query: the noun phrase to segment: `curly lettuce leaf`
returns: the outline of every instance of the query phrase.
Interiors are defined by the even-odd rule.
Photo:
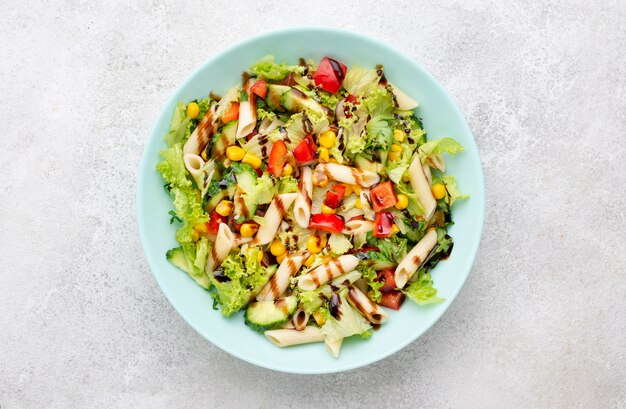
[[[160,151],[160,154],[163,160],[157,164],[157,169],[161,174],[164,180],[172,187],[180,187],[191,186],[192,184],[191,180],[187,178],[188,172],[184,164],[183,157],[183,151],[181,143],[177,143],[167,149]]]
[[[418,273],[418,279],[412,283],[402,291],[407,297],[416,303],[421,306],[444,301],[444,299],[437,296],[438,290],[433,287],[433,282],[429,273],[425,273],[421,269]]]
[[[367,96],[373,92],[378,86],[379,78],[375,69],[369,69],[357,66],[353,66],[348,69],[342,85],[351,95],[358,96]]]
[[[310,314],[317,310],[325,304],[327,299],[330,298],[332,291],[329,285],[323,285],[317,289],[309,291],[303,291],[298,293],[298,297],[302,306],[306,312]]]
[[[305,67],[299,66],[289,66],[284,62],[280,64],[275,63],[275,59],[273,55],[267,55],[250,67],[250,71],[254,74],[263,79],[276,81],[285,78],[290,72],[302,74]]]
[[[455,140],[451,138],[445,138],[430,140],[420,146],[418,151],[420,158],[423,164],[427,156],[433,155],[437,155],[447,153],[451,155],[455,155],[456,153],[463,152],[464,148]]]
[[[357,269],[362,274],[362,278],[366,280],[370,289],[367,294],[372,301],[378,303],[382,300],[382,295],[380,289],[385,283],[381,281],[378,281],[378,277],[376,271],[372,267],[364,265],[360,265]]]
[[[332,233],[328,240],[328,244],[330,248],[331,254],[332,256],[336,257],[345,253],[352,248],[352,244],[350,240],[346,238],[344,234],[340,233]]]
[[[451,207],[457,200],[465,200],[469,198],[469,195],[461,193],[458,189],[456,185],[456,181],[454,176],[448,175],[443,175],[442,178],[443,182],[445,185],[448,197],[448,202]]]
[[[378,115],[371,118],[368,122],[366,127],[367,129],[367,144],[373,148],[380,148],[384,150],[388,150],[393,142],[394,120],[392,116]]]
[[[291,176],[283,176],[278,179],[276,187],[277,187],[277,194],[289,193],[298,192],[298,180]]]
[[[345,297],[340,296],[339,311],[341,315],[340,321],[331,316],[329,317],[321,328],[323,334],[330,339],[336,340],[364,333],[372,328],[369,322],[355,309],[348,303]]]
[[[176,215],[184,220],[184,225],[176,232],[176,239],[181,243],[189,242],[193,241],[192,235],[193,227],[197,224],[208,222],[208,214],[203,210],[202,201],[196,190],[192,187],[173,187],[170,191],[174,198],[173,202]]]
[[[418,199],[418,195],[417,194],[410,185],[401,181],[395,184],[395,188],[397,193],[405,194],[408,197],[409,201],[407,208],[407,211],[414,217],[422,216],[424,214],[424,210]]]
[[[392,93],[391,93],[384,89],[377,88],[368,98],[364,98],[363,102],[364,102],[370,116],[373,117],[381,115],[382,116],[392,116],[394,108]]]

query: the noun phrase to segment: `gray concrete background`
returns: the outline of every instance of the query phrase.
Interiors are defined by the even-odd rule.
[[[626,314],[626,5],[625,1],[460,1],[430,4],[424,1],[299,3],[251,1],[135,2],[0,2],[0,408],[277,408],[287,407],[388,408],[626,408]],[[235,359],[205,341],[180,318],[160,292],[144,261],[135,222],[135,181],[137,164],[150,126],[171,92],[192,70],[216,52],[259,31],[294,25],[331,25],[356,30],[384,40],[415,58],[441,81],[457,101],[473,129],[484,163],[487,197],[486,223],[480,251],[470,278],[453,306],[436,326],[402,352],[366,368],[329,376],[295,376],[271,372]]]

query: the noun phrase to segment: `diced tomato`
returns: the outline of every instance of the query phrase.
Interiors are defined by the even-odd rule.
[[[319,87],[329,92],[334,94],[341,88],[342,82],[345,77],[347,71],[347,67],[335,60],[325,56],[321,61],[313,76],[314,83]]]
[[[387,182],[381,183],[371,188],[370,192],[373,210],[377,212],[386,209],[395,205],[398,200],[393,188],[392,182],[388,181]]]
[[[208,225],[208,231],[209,237],[210,237],[214,238],[217,234],[219,227],[220,223],[227,223],[228,218],[221,215],[214,210],[214,211],[210,213],[210,215]]]
[[[375,226],[373,234],[376,237],[387,237],[391,235],[392,229],[394,222],[394,217],[392,213],[388,212],[380,212],[376,214]]]
[[[316,151],[317,149],[312,137],[308,135],[294,148],[293,153],[297,163],[299,166],[303,165],[307,165],[315,162],[316,158]]]
[[[327,193],[323,203],[330,208],[335,209],[340,205],[344,198],[346,186],[342,184],[334,184],[331,188]]]
[[[380,290],[383,293],[393,290],[395,290],[397,286],[395,280],[395,272],[393,268],[388,268],[382,270],[378,272],[378,281],[384,283]]]
[[[250,89],[251,92],[255,94],[261,98],[265,99],[267,92],[267,85],[266,81],[262,79],[258,79]]]
[[[398,290],[391,290],[382,295],[381,301],[379,304],[384,307],[390,308],[398,311],[405,298],[405,294]]]
[[[355,95],[347,95],[349,96],[345,98],[345,102],[349,102],[355,105],[359,105],[360,103]],[[347,118],[351,118],[352,116],[351,107],[347,105],[344,104],[343,107],[344,114]]]
[[[239,115],[239,103],[237,102],[232,102],[230,107],[224,112],[221,118],[223,124],[225,124],[231,121],[236,120],[238,119]]]
[[[320,214],[311,214],[310,222],[308,227],[312,229],[325,231],[333,233],[339,233],[343,230],[344,224],[344,218],[341,216],[333,214]]]
[[[270,153],[269,158],[267,169],[270,174],[277,178],[281,175],[287,156],[287,148],[283,140],[277,140],[274,144],[272,148]]]
[[[357,97],[353,95],[349,95],[346,97],[346,101],[352,103],[356,105],[359,105],[360,103]]]

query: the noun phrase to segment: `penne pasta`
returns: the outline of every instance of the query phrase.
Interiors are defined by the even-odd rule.
[[[286,329],[268,330],[264,332],[264,334],[270,342],[279,347],[284,347],[315,342],[321,342],[325,340],[325,337],[322,333],[319,328],[308,326],[300,331],[293,329]]]
[[[215,242],[208,256],[205,270],[207,275],[212,274],[215,270],[229,254],[234,244],[234,236],[227,224],[221,223],[219,226]]]
[[[300,331],[304,330],[308,322],[310,316],[308,312],[306,312],[301,306],[294,314],[291,321],[289,322],[292,322],[293,326],[296,330]]]
[[[314,290],[323,284],[337,277],[353,270],[357,267],[359,261],[357,257],[352,255],[342,255],[319,266],[306,274],[302,275],[298,281],[298,287],[306,291]]]
[[[197,185],[201,187],[202,169],[205,164],[204,160],[198,155],[193,153],[188,153],[183,155],[183,161],[186,168],[195,180]]]
[[[434,214],[436,207],[436,201],[432,194],[428,180],[425,174],[420,160],[418,155],[415,156],[408,169],[410,182],[415,192],[417,193],[418,199],[425,212],[424,217],[427,222]]]
[[[363,220],[350,220],[344,224],[344,229],[343,233],[348,234],[355,234],[366,233],[374,230],[375,225],[375,221]]]
[[[275,196],[264,216],[266,222],[265,225],[261,225],[252,243],[253,246],[257,246],[266,244],[272,241],[285,214],[297,197],[297,193],[287,193],[285,194],[280,194]]]
[[[326,348],[330,355],[334,357],[334,358],[338,358],[339,354],[343,341],[344,338],[333,339],[326,337],[325,340],[325,344]]]
[[[354,285],[348,287],[348,302],[355,308],[369,321],[374,324],[380,324],[387,320],[388,314],[378,305],[373,302],[367,295]]]
[[[429,165],[425,164],[422,164],[422,169],[426,178],[427,181],[429,185],[429,187],[432,183],[432,173]]]
[[[244,91],[247,96],[246,100],[240,100],[238,126],[236,134],[236,138],[238,139],[246,136],[253,131],[256,125],[257,118],[256,115],[256,97],[254,93],[252,93],[251,88],[254,84],[254,80],[249,79],[244,86]]]
[[[329,178],[339,182],[354,185],[356,184],[362,187],[368,187],[372,186],[380,181],[380,176],[374,172],[362,170],[352,167],[335,163],[322,163],[317,165],[315,170],[326,174]]]
[[[359,195],[359,199],[361,204],[361,209],[366,219],[371,220],[375,219],[376,215],[371,206],[371,196],[369,188],[362,188]]]
[[[251,242],[254,239],[251,237],[242,237],[242,236],[238,234],[234,234],[234,240],[233,247],[238,247],[244,244]]]
[[[285,291],[289,285],[290,279],[300,268],[308,255],[306,251],[305,253],[290,255],[286,256],[281,263],[277,271],[257,296],[257,301],[273,300],[281,296]]]
[[[403,288],[411,277],[423,264],[430,253],[437,243],[437,234],[435,230],[431,229],[413,248],[402,260],[397,267],[395,271],[395,281],[398,288]]]
[[[272,148],[273,144],[269,139],[268,135],[257,134],[244,144],[242,148],[245,152],[253,154],[259,158],[263,158],[267,157]]]
[[[307,166],[301,168],[298,186],[298,195],[295,201],[294,208],[294,217],[299,226],[306,228],[308,227],[311,213],[313,187],[312,178],[312,170]]]
[[[215,115],[215,105],[213,105],[199,123],[183,147],[183,153],[186,154],[190,153],[198,155],[202,152],[217,130],[217,124],[214,123],[216,118]]]

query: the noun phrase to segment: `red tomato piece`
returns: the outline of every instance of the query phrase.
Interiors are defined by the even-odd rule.
[[[228,219],[218,213],[214,209],[210,214],[208,225],[208,233],[209,237],[214,238],[217,234],[219,227],[220,223],[227,223]]]
[[[325,56],[321,61],[313,76],[314,83],[319,87],[333,94],[337,92],[341,87],[342,83],[347,71],[347,67],[334,59]]]
[[[238,119],[239,115],[239,102],[232,102],[230,107],[224,112],[221,118],[223,124],[225,124],[231,121],[236,120]]]
[[[340,205],[344,198],[346,186],[342,184],[334,184],[331,188],[327,193],[323,203],[330,208],[335,209]]]
[[[325,231],[333,233],[339,233],[343,230],[344,224],[344,218],[341,216],[333,214],[320,214],[311,215],[309,226],[312,229]]]
[[[270,153],[269,158],[267,169],[270,174],[277,178],[281,175],[287,156],[287,148],[283,140],[277,140],[274,144],[272,148]]]
[[[293,153],[294,156],[298,165],[307,165],[315,162],[316,158],[316,152],[317,148],[311,136],[312,135],[308,135],[294,148]]]
[[[387,182],[381,183],[371,188],[370,191],[373,211],[377,212],[386,209],[395,205],[398,200],[393,188],[392,182],[388,181]]]
[[[394,222],[394,217],[392,213],[388,212],[380,212],[376,214],[375,226],[373,234],[376,237],[387,237],[391,235],[392,229]]]
[[[398,290],[391,290],[382,295],[381,301],[379,304],[384,307],[390,308],[398,311],[405,298],[405,294]]]
[[[395,280],[395,270],[391,268],[387,268],[382,270],[378,272],[378,281],[384,283],[380,290],[383,293],[393,290],[395,290],[397,286]]]
[[[267,84],[265,80],[262,79],[258,79],[251,88],[250,91],[261,98],[265,99],[267,92]]]

